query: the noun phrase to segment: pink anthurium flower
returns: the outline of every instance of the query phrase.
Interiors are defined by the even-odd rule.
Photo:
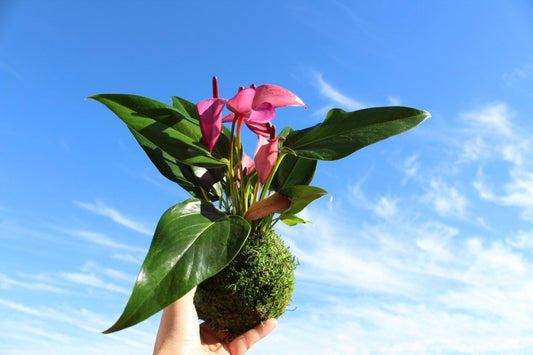
[[[260,182],[263,184],[267,181],[275,165],[278,158],[278,139],[268,139],[262,136],[258,136],[258,143],[254,157],[256,171]]]
[[[242,169],[245,177],[246,176],[249,175],[255,168],[255,163],[247,154],[243,152],[243,156],[241,161],[242,165]]]
[[[213,92],[213,98],[202,101],[196,105],[198,110],[200,127],[203,138],[211,153],[220,135],[222,126],[222,122],[221,118],[223,109],[227,101],[226,99],[219,98],[218,80],[215,75],[212,82]]]
[[[202,101],[197,104],[197,108],[199,115],[199,120],[202,136],[210,152],[212,151],[220,135],[222,127],[222,122],[221,118],[223,109],[226,103],[226,99],[217,98],[213,98]]]
[[[255,171],[255,163],[247,154],[243,152],[242,161],[241,159],[242,168],[242,172],[244,176],[246,176],[253,172],[254,169]],[[236,169],[236,178],[237,182],[241,181],[241,174],[240,169]]]
[[[197,104],[197,108],[199,115],[200,126],[203,138],[210,152],[212,151],[220,135],[222,122],[233,122],[236,118],[240,119],[247,125],[250,130],[258,135],[268,137],[270,134],[268,123],[275,117],[275,108],[287,106],[305,106],[302,100],[292,92],[279,86],[267,84],[256,87],[254,86],[240,90],[230,101],[218,97],[218,82],[215,76],[213,79],[213,98],[202,101]],[[222,119],[222,111],[225,105],[232,112]]]
[[[292,92],[279,86],[267,84],[256,88],[254,87],[243,89],[234,97],[227,102],[227,108],[233,113],[224,118],[224,122],[232,121],[236,118],[242,118],[244,123],[255,133],[262,136],[269,136],[269,132],[264,125],[275,117],[275,108],[287,106],[305,106],[302,100]]]

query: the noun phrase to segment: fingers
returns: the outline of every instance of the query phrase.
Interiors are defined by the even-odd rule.
[[[270,319],[265,321],[263,325],[259,325],[252,329],[238,336],[232,341],[228,345],[228,349],[230,350],[230,354],[235,355],[242,355],[248,350],[256,343],[270,333],[277,325],[277,319]]]

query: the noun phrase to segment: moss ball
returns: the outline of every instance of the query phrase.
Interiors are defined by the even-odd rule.
[[[235,334],[240,334],[252,328],[270,318],[279,318],[285,311],[290,301],[294,286],[294,280],[295,260],[278,235],[273,232],[258,232],[249,236],[248,240],[234,260],[227,267],[217,274],[201,283],[197,289],[194,301],[199,317],[212,327],[221,330],[228,330]]]

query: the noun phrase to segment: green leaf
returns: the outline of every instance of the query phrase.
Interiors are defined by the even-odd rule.
[[[287,186],[302,185],[309,185],[313,179],[317,164],[317,160],[300,158],[291,154],[287,154],[281,162],[273,178],[271,185],[272,188],[277,191],[282,188]]]
[[[215,185],[223,179],[224,175],[225,169],[221,167],[206,169],[187,165],[180,162],[161,149],[134,130],[130,130],[147,155],[162,175],[179,185],[194,197],[205,198],[204,191],[210,201],[215,201],[219,199],[219,195],[218,190]],[[200,174],[199,170],[203,170]]]
[[[289,226],[293,226],[297,224],[302,224],[311,223],[308,221],[304,220],[301,218],[293,214],[287,213],[285,213],[280,216],[280,220],[285,224]]]
[[[148,98],[134,95],[112,94],[102,94],[89,97],[105,105],[127,124],[130,129],[138,133],[167,154],[183,164],[207,167],[225,166],[226,162],[210,154],[202,140],[201,132],[197,121],[188,116],[186,109],[182,110]]]
[[[197,108],[195,104],[184,99],[176,96],[172,96],[171,98],[173,103],[173,107],[179,112],[185,116],[187,116],[195,120],[195,121],[199,121],[199,118]]]
[[[300,158],[292,154],[285,155],[272,180],[271,187],[276,191],[285,186],[304,185],[309,185],[313,179],[317,164],[317,161],[312,159],[306,159]],[[290,127],[286,127],[279,133],[278,138],[285,137],[295,130]],[[293,153],[289,149],[289,153]]]
[[[229,216],[217,209],[211,204],[203,200],[191,198],[172,207],[163,214],[159,222],[150,248],[141,268],[132,293],[123,313],[115,324],[103,333],[114,332],[135,325],[163,309],[184,295],[194,287],[203,281],[219,272],[233,260],[245,242],[250,231],[250,225],[242,218],[238,216]]]
[[[287,137],[284,146],[291,149],[298,157],[321,160],[334,160],[343,158],[364,147],[408,130],[418,125],[430,116],[428,112],[406,107],[381,107],[360,110],[352,112],[347,112],[341,109],[334,109],[330,110],[324,122],[309,128],[292,132]]]
[[[285,214],[290,214],[294,215],[303,210],[308,204],[317,199],[329,193],[326,190],[316,187],[304,185],[299,185],[297,186],[288,186],[281,189],[276,193],[278,193],[289,198],[291,202],[290,208],[283,213]]]

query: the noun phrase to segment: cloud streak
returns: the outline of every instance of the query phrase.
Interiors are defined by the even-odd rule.
[[[92,203],[80,202],[76,202],[77,205],[92,213],[106,217],[117,223],[130,229],[145,235],[151,236],[154,234],[139,223],[125,216],[118,211],[100,202]]]
[[[365,108],[366,105],[356,100],[345,95],[336,89],[330,84],[325,81],[321,73],[315,71],[315,80],[318,87],[322,96],[333,103],[319,110],[318,114],[324,114],[330,109],[334,106],[339,106],[348,111],[353,111]]]
[[[133,246],[117,242],[108,237],[104,234],[90,231],[71,229],[59,228],[57,229],[64,233],[92,243],[106,247],[143,253],[146,253],[147,249]]]
[[[5,290],[13,288],[18,288],[30,290],[39,292],[49,292],[61,294],[66,294],[71,292],[50,284],[41,282],[27,282],[14,279],[4,274],[0,273],[0,288]]]

